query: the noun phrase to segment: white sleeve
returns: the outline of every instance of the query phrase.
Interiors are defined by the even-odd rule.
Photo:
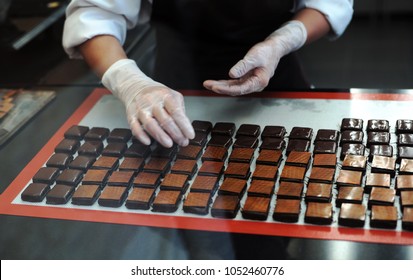
[[[140,0],[125,0],[121,1],[111,0],[72,0],[66,11],[66,19],[63,32],[63,46],[65,50],[71,58],[81,58],[81,54],[77,52],[76,47],[94,36],[103,35],[111,35],[117,38],[122,45],[125,41],[127,28],[132,28],[137,25],[141,2]]]
[[[323,14],[324,14],[330,25],[332,30],[331,38],[335,38],[339,37],[343,33],[350,22],[353,14],[353,0],[296,0],[295,4],[294,11],[295,12],[304,8],[311,8],[317,10]]]

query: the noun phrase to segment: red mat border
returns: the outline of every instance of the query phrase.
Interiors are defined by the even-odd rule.
[[[74,124],[78,124],[103,95],[110,94],[107,90],[99,88],[94,90],[91,94],[72,115],[59,129],[48,142],[30,162],[0,196],[0,214],[34,217],[108,223],[183,229],[254,234],[334,240],[338,240],[375,243],[382,243],[406,245],[413,245],[413,232],[370,229],[370,230],[339,227],[304,225],[278,223],[230,220],[162,215],[136,213],[62,208],[54,207],[30,205],[17,205],[11,203],[37,171],[53,153],[53,149],[62,139],[65,131]],[[314,92],[262,92],[247,97],[272,98],[288,98],[361,100],[413,101],[413,95],[407,94],[375,93]],[[221,96],[207,91],[197,91],[183,90],[182,93],[186,96]]]

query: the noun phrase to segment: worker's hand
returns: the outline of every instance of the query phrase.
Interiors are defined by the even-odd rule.
[[[195,134],[192,126],[185,113],[183,96],[179,93],[159,83],[154,81],[141,72],[133,60],[125,59],[116,62],[104,73],[102,80],[103,84],[116,96],[123,101],[126,108],[126,114],[132,132],[138,140],[147,145],[151,143],[150,135],[163,146],[167,147],[171,147],[175,141],[179,146],[186,146]]]
[[[248,52],[245,57],[233,66],[229,72],[230,80],[208,80],[204,81],[204,87],[217,93],[235,96],[261,91],[267,86],[275,71],[280,59],[285,55],[300,48],[307,41],[307,32],[303,23],[296,20],[288,22],[269,36],[263,41],[253,46]]]

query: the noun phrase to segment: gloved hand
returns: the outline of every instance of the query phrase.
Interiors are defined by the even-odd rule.
[[[233,66],[229,72],[230,80],[206,80],[203,85],[208,89],[217,93],[235,96],[262,91],[268,84],[271,77],[273,76],[280,59],[291,52],[296,50],[303,46],[307,39],[307,32],[303,23],[297,20],[293,20],[288,22],[271,34],[263,41],[253,46],[248,52],[245,57]]]
[[[193,128],[185,113],[183,96],[179,93],[171,89],[160,83],[154,81],[145,75],[137,66],[134,60],[124,59],[114,62],[104,74],[102,78],[102,83],[116,96],[125,104],[127,119],[131,129],[136,138],[144,144],[149,145],[151,141],[149,134],[162,145],[166,147],[171,147],[175,141],[179,146],[186,146],[195,135]]]

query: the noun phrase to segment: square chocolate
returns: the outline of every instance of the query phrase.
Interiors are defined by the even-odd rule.
[[[101,192],[100,186],[98,185],[80,185],[75,191],[72,197],[71,203],[75,205],[85,205],[89,206],[94,204],[99,196]]]
[[[309,152],[303,152],[295,151],[291,151],[291,152],[288,156],[285,163],[287,165],[295,166],[308,167],[311,159],[311,153]]]
[[[103,189],[103,190],[98,200],[98,204],[101,206],[106,207],[120,207],[124,202],[128,195],[128,188],[126,187],[112,186],[108,186]]]
[[[319,183],[333,183],[335,174],[335,169],[333,168],[327,168],[317,167],[313,167],[311,171],[311,173],[309,179],[310,182]]]
[[[396,178],[396,189],[399,194],[400,192],[401,191],[413,191],[413,175],[398,175]]]
[[[84,171],[87,171],[93,164],[96,160],[96,158],[92,156],[78,155],[73,161],[69,163],[68,167],[71,169],[76,169]]]
[[[396,134],[407,133],[413,133],[413,120],[405,119],[400,119],[396,121]]]
[[[360,204],[343,203],[341,206],[338,223],[343,226],[354,227],[364,227],[365,222],[366,210],[366,206],[361,204]]]
[[[105,185],[110,174],[110,171],[108,170],[92,170],[92,169],[87,171],[82,181],[82,184],[85,185],[98,185],[102,187]]]
[[[264,129],[261,134],[261,137],[262,141],[264,138],[284,138],[285,134],[286,134],[286,130],[284,126],[274,126],[268,125],[264,127]]]
[[[398,137],[397,145],[400,146],[408,146],[412,147],[413,145],[413,134],[399,134]]]
[[[413,160],[411,159],[402,159],[400,163],[399,172],[398,174],[407,175],[413,175]]]
[[[202,156],[202,161],[209,161],[207,160],[213,161],[217,161],[224,162],[226,159],[228,155],[228,149],[224,147],[212,146],[207,146],[203,155]]]
[[[285,141],[281,138],[272,138],[268,137],[263,139],[261,144],[260,146],[260,150],[283,150],[285,147]]]
[[[107,142],[112,143],[112,142],[127,143],[132,137],[132,133],[130,129],[122,128],[114,128],[110,133],[107,139]]]
[[[295,139],[290,139],[287,146],[287,148],[286,152],[288,156],[291,151],[293,151],[308,152],[310,147],[310,142],[309,140]]]
[[[201,146],[193,145],[187,145],[189,146],[182,147],[181,146],[177,155],[177,158],[187,159],[198,160],[202,153],[203,149]]]
[[[339,131],[330,129],[319,129],[317,132],[315,140],[315,142],[320,141],[330,141],[338,143],[339,135]]]
[[[278,166],[267,165],[257,164],[253,173],[252,178],[255,180],[266,180],[275,181],[277,177],[278,173]]]
[[[300,200],[284,199],[277,199],[276,201],[275,208],[273,214],[273,219],[277,221],[293,223],[297,222],[300,214],[301,206]]]
[[[155,197],[155,189],[145,188],[134,188],[129,195],[126,201],[125,206],[129,209],[133,209],[148,210],[153,202]]]
[[[175,174],[167,173],[165,177],[160,186],[161,191],[162,190],[166,190],[179,191],[183,193],[185,193],[188,187],[188,176],[183,174]]]
[[[311,140],[313,133],[313,129],[308,127],[293,127],[290,133],[289,138],[292,139],[298,139]]]
[[[166,190],[160,190],[155,199],[152,205],[152,211],[157,212],[164,212],[169,213],[177,211],[180,201],[181,203],[182,196],[182,192],[180,191]]]
[[[73,156],[68,154],[60,153],[54,153],[49,159],[46,164],[47,167],[55,167],[59,169],[65,169],[68,165],[73,159]]]
[[[65,169],[67,170],[63,170],[61,174],[56,178],[56,183],[58,184],[67,185],[75,187],[79,184],[83,177],[83,171],[74,169]]]
[[[280,181],[302,182],[304,181],[305,176],[307,169],[304,167],[293,166],[289,166],[285,165],[283,169],[281,174]]]
[[[251,148],[233,148],[232,152],[229,158],[229,162],[233,162],[246,163],[250,164],[254,155],[255,149]]]
[[[80,145],[80,143],[78,140],[72,139],[64,139],[56,146],[54,151],[57,153],[74,154],[78,149]]]
[[[64,134],[64,137],[68,139],[71,139],[82,140],[87,132],[89,131],[89,127],[86,126],[74,125],[68,129]]]
[[[277,200],[280,199],[289,199],[300,200],[302,196],[303,192],[304,185],[303,183],[299,183],[282,181],[281,180],[277,194]]]
[[[378,132],[372,131],[374,132],[369,132],[367,138],[367,145],[368,147],[372,145],[386,145],[390,143],[390,133],[388,132]]]
[[[129,147],[128,147],[124,154],[125,157],[132,157],[147,158],[149,155],[151,151],[150,146],[145,145],[140,143],[134,143]]]
[[[371,119],[373,120],[368,120],[367,126],[366,131],[367,129],[367,132],[373,131],[382,132],[389,132],[390,128],[389,123],[389,121],[387,120]]]
[[[232,144],[232,137],[227,135],[213,135],[209,141],[207,145],[210,146],[215,146],[229,148]]]
[[[340,146],[342,146],[347,143],[350,144],[361,144],[363,143],[364,133],[361,131],[355,131],[345,130],[347,131],[343,131],[341,137]]]
[[[212,123],[208,121],[194,120],[192,123],[192,125],[195,131],[198,132],[202,132],[208,134],[212,129]]]
[[[52,185],[59,174],[60,172],[58,168],[52,167],[41,167],[33,177],[32,179],[33,183],[43,183],[45,184]]]
[[[362,119],[352,118],[343,118],[342,120],[341,127],[341,131],[348,130],[359,130],[359,131],[363,130],[363,121]]]
[[[212,134],[213,136],[218,135],[223,135],[232,137],[234,134],[236,127],[234,123],[228,122],[217,122],[212,129]]]
[[[313,153],[316,154],[336,154],[337,148],[337,144],[336,142],[328,141],[316,141],[314,144],[314,148]]]
[[[313,163],[313,167],[320,167],[335,168],[337,163],[337,156],[334,154],[315,154],[314,156]]]
[[[265,180],[252,180],[252,181],[249,188],[248,189],[248,196],[253,196],[266,197],[270,198],[274,192],[275,184],[276,183],[271,181]]]
[[[116,157],[101,156],[101,157],[96,160],[92,166],[91,169],[101,169],[112,170],[112,171],[118,168],[119,166],[119,159]]]
[[[398,162],[400,162],[402,158],[409,159],[413,159],[413,147],[404,146],[400,146],[399,148],[398,146]]]
[[[362,144],[358,144],[347,143],[343,144],[340,156],[340,159],[343,160],[347,154],[354,155],[364,155],[365,151],[365,146]]]
[[[199,131],[195,131],[195,136],[194,138],[189,140],[189,144],[192,145],[204,147],[206,143],[208,139],[208,134]]]
[[[33,202],[42,202],[45,197],[50,190],[50,186],[48,184],[34,183],[30,183],[25,189],[22,193],[20,198],[24,201]]]
[[[107,128],[101,127],[93,127],[84,135],[85,140],[97,141],[101,141],[105,140],[108,136],[110,132],[111,131]]]
[[[392,178],[393,177],[395,176],[396,162],[396,158],[391,157],[379,156],[377,155],[373,157],[373,159],[371,167],[371,172],[376,173],[385,173],[390,174]]]
[[[105,146],[102,152],[102,155],[107,156],[117,157],[121,157],[124,153],[127,148],[127,147],[126,143],[116,142],[111,142],[113,143],[109,143],[106,147]]]
[[[224,164],[223,162],[205,161],[202,165],[199,170],[198,175],[211,176],[221,176],[224,170]]]
[[[261,150],[258,157],[256,161],[257,164],[269,165],[273,165],[277,166],[281,163],[282,159],[282,151],[280,150]]]
[[[69,185],[65,185],[57,184],[47,193],[46,198],[46,203],[49,204],[55,204],[53,205],[62,204],[66,204],[74,193],[75,187]]]
[[[394,205],[395,197],[396,193],[394,189],[389,189],[377,187],[373,187],[370,194],[368,204],[369,209],[374,205],[385,205],[392,206]]]
[[[108,185],[111,186],[123,186],[129,188],[134,178],[134,171],[114,171],[110,176],[107,182]]]
[[[324,225],[331,224],[332,222],[332,218],[333,214],[332,207],[331,203],[309,202],[307,205],[307,209],[305,215],[304,221],[307,223],[317,224]]]
[[[246,200],[242,210],[241,210],[243,218],[245,219],[260,220],[266,220],[268,216],[270,204],[271,199],[266,197],[265,197],[248,196]]]
[[[369,153],[369,159],[370,163],[373,159],[373,156],[377,155],[382,156],[392,157],[393,155],[393,147],[390,145],[371,145],[369,148],[370,152]]]
[[[241,136],[248,136],[256,138],[260,135],[261,130],[259,125],[251,124],[242,124],[238,129],[236,133],[236,138],[237,138]]]
[[[362,204],[364,193],[363,187],[358,187],[344,186],[339,188],[338,194],[336,200],[336,206],[339,207],[344,203]]]
[[[96,157],[100,155],[103,150],[103,143],[99,141],[86,141],[79,147],[78,152],[79,155],[93,156]]]
[[[314,183],[309,183],[307,187],[306,195],[305,196],[305,200],[307,203],[310,202],[330,202],[332,197],[332,184]]]
[[[413,208],[404,208],[403,210],[402,227],[405,230],[413,230]]]
[[[218,186],[219,177],[198,175],[194,180],[192,183],[190,190],[192,192],[207,192],[213,194],[214,194]]]
[[[128,171],[139,172],[141,171],[143,167],[145,162],[143,158],[124,158],[122,162],[119,167],[119,170],[122,171]]]
[[[338,177],[336,181],[336,182],[339,187],[344,186],[361,186],[363,177],[363,172],[359,171],[345,170],[340,170],[339,173]]]
[[[402,208],[409,207],[409,208],[413,207],[413,192],[409,191],[404,191],[400,193],[400,203]]]
[[[247,181],[243,179],[231,178],[225,178],[222,184],[219,188],[218,194],[221,195],[234,195],[240,198],[241,199],[245,192],[247,185]]]
[[[171,173],[187,175],[189,180],[192,179],[193,175],[197,172],[198,168],[197,162],[196,160],[178,159],[177,159],[173,165],[171,169]]]
[[[171,160],[173,160],[176,155],[178,151],[178,146],[176,145],[172,145],[174,146],[167,148],[168,147],[164,147],[159,144],[158,144],[151,154],[152,158],[165,158]]]
[[[369,193],[371,189],[371,188],[376,187],[386,188],[390,188],[391,181],[391,177],[390,174],[372,173],[371,173],[367,175],[367,177],[365,187],[365,191]]]
[[[238,148],[254,148],[254,149],[258,146],[258,142],[259,142],[257,137],[243,136],[238,136],[238,137],[234,143],[233,147]]]
[[[251,173],[250,169],[250,165],[247,163],[229,162],[225,171],[224,174],[225,177],[229,177],[243,179],[247,180],[249,177]]]
[[[398,215],[397,210],[397,208],[393,206],[384,206],[374,205],[372,206],[370,224],[371,227],[382,228],[396,228],[397,224]]]
[[[183,212],[201,215],[205,215],[209,213],[209,210],[211,202],[212,202],[210,193],[194,192],[190,192],[186,198],[183,205]]]
[[[134,187],[151,188],[157,188],[157,187],[160,183],[161,179],[161,175],[159,173],[141,172],[134,178],[133,185]]]
[[[355,155],[347,154],[344,159],[342,163],[342,169],[345,170],[351,170],[365,172],[367,165],[367,157],[362,155]]]
[[[211,215],[214,217],[221,218],[235,218],[240,208],[240,201],[238,197],[239,196],[225,195],[218,195],[215,200],[212,207],[211,211]]]
[[[143,169],[146,172],[150,172],[162,174],[160,175],[163,176],[169,171],[171,164],[170,159],[166,158],[151,158],[146,164]]]

